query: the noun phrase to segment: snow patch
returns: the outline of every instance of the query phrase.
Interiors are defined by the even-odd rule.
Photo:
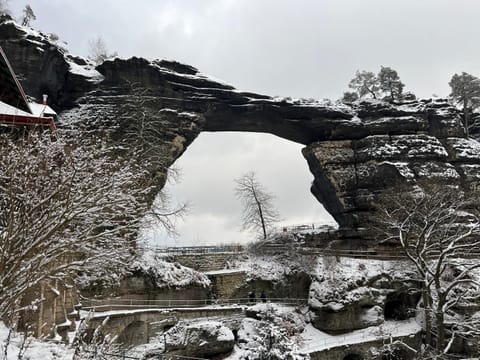
[[[59,343],[51,341],[41,341],[38,339],[31,337],[27,337],[25,344],[27,347],[23,359],[44,359],[67,360],[72,360],[75,350]],[[4,323],[0,321],[0,340],[2,355],[4,354],[6,345],[8,345],[5,352],[7,353],[6,360],[18,360],[24,338],[22,334],[12,332],[9,341],[7,340],[9,336],[9,330]]]
[[[76,63],[67,58],[65,59],[68,64],[70,68],[69,69],[70,73],[84,77],[85,77],[89,79],[89,81],[97,83],[103,81],[104,77],[104,76],[100,74],[96,69],[95,71],[94,65],[89,64],[84,66],[76,64]]]

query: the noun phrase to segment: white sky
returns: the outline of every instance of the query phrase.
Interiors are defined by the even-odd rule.
[[[407,89],[423,97],[434,94],[448,96],[448,81],[454,73],[465,71],[479,76],[480,1],[476,0],[133,0],[29,0],[30,4],[38,18],[31,24],[40,30],[58,34],[73,54],[88,55],[88,41],[96,36],[103,36],[111,52],[116,51],[123,57],[137,56],[173,59],[193,65],[205,73],[245,90],[272,95],[338,99],[357,69],[378,71],[381,65],[396,68]],[[239,211],[233,198],[233,179],[250,169],[256,169],[262,181],[278,197],[278,208],[287,222],[301,222],[320,215],[308,188],[312,178],[300,153],[301,146],[268,135],[246,134],[203,134],[177,163],[183,170],[183,182],[172,191],[181,198],[188,197],[194,206],[190,218],[191,224],[180,229],[185,234],[176,242],[238,240],[237,223]],[[9,0],[14,15],[19,15],[27,1]]]

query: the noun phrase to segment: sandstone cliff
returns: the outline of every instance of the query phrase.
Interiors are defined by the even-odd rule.
[[[60,112],[60,127],[65,140],[93,144],[100,136],[118,147],[117,156],[128,156],[128,147],[138,146],[136,139],[140,127],[147,130],[142,136],[163,155],[161,161],[152,161],[147,152],[143,158],[157,184],[156,192],[164,185],[166,168],[176,160],[201,131],[239,131],[266,132],[306,145],[303,153],[315,178],[311,191],[343,228],[366,228],[374,210],[374,202],[385,190],[397,183],[414,183],[416,179],[426,178],[460,185],[466,188],[477,188],[480,180],[480,144],[474,140],[466,140],[460,124],[460,113],[444,100],[423,100],[394,105],[379,101],[363,101],[349,106],[320,102],[280,99],[235,90],[232,86],[212,80],[193,67],[171,61],[150,61],[140,58],[110,60],[97,67],[85,60],[70,55],[43,35],[18,26],[4,16],[0,21],[0,42],[22,82],[27,94],[37,98],[45,92],[50,96],[52,106]],[[154,191],[146,199],[151,203],[155,195]]]

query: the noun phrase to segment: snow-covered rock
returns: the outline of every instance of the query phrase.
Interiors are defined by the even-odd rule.
[[[284,307],[267,304],[258,304],[250,311],[255,313],[255,318],[247,318],[243,320],[237,334],[237,341],[234,351],[227,359],[232,360],[259,360],[263,359],[280,360],[286,359],[295,360],[309,359],[308,355],[300,350],[300,335],[303,331],[305,327],[305,320],[302,314],[296,312],[294,308],[290,307]]]
[[[161,352],[168,356],[176,355],[202,357],[209,357],[227,353],[231,351],[234,346],[235,338],[232,331],[220,322],[204,320],[205,321],[185,322],[181,322],[176,325],[165,333]],[[155,358],[160,350],[150,350],[146,353],[145,358]]]
[[[337,262],[334,257],[324,258],[319,259],[318,266],[314,275],[309,295],[309,303],[312,325],[318,329],[332,333],[346,332],[378,325],[384,322],[384,312],[387,296],[393,292],[401,290],[403,283],[407,289],[412,285],[404,280],[408,278],[404,271],[400,271],[401,265],[393,262],[353,259],[345,259],[341,262]]]
[[[187,267],[180,265],[179,263],[166,261],[165,258],[157,254],[153,251],[145,251],[140,258],[133,262],[129,269],[135,274],[140,274],[149,278],[157,288],[166,288],[192,286],[196,286],[206,288],[210,285],[210,281],[206,275]]]

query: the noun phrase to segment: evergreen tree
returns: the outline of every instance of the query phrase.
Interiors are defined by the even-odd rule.
[[[381,66],[381,69],[378,75],[378,79],[380,84],[380,88],[390,99],[392,101],[398,100],[401,96],[403,91],[404,85],[401,81],[396,71],[389,67],[385,67]]]
[[[469,127],[470,113],[480,105],[480,79],[472,75],[462,71],[462,74],[454,74],[449,83],[451,90],[450,96],[454,103],[461,106],[464,114],[464,126],[467,138],[469,137]]]
[[[349,84],[349,88],[353,89],[357,93],[359,97],[364,97],[368,95],[372,96],[372,98],[376,99],[378,95],[380,89],[380,85],[378,77],[372,72],[366,71],[361,71],[357,70],[355,77],[351,80]]]
[[[352,92],[348,91],[346,93],[345,91],[341,100],[344,103],[349,104],[354,102],[358,100],[359,98],[358,94],[356,92]]]

